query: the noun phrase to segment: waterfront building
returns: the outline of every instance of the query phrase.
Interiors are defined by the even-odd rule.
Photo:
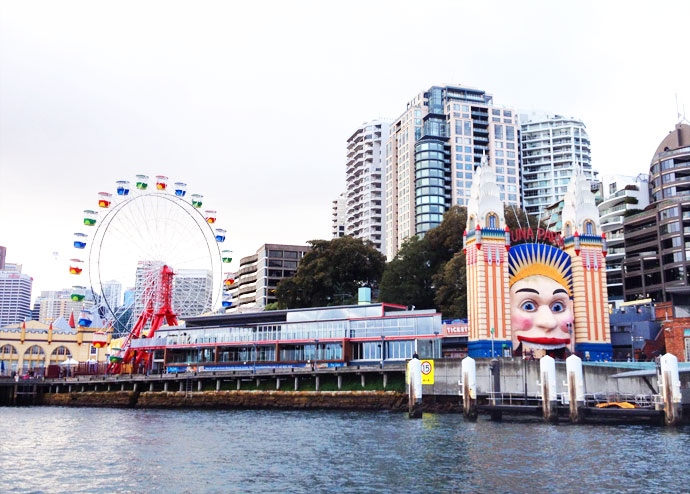
[[[40,376],[51,366],[56,366],[52,369],[53,377],[57,377],[59,364],[70,358],[80,362],[85,363],[90,360],[96,362],[105,363],[106,359],[105,349],[93,346],[93,335],[100,328],[72,328],[63,317],[47,325],[38,321],[31,321],[0,326],[0,375],[7,376],[17,373],[24,375],[31,371]]]
[[[347,140],[345,234],[358,238],[371,241],[378,250],[385,254],[385,196],[383,191],[384,183],[382,179],[385,161],[385,145],[388,140],[390,123],[385,121],[374,120],[359,126]]]
[[[235,282],[228,291],[234,304],[228,309],[228,313],[252,311],[262,311],[267,305],[276,301],[275,291],[278,284],[282,279],[294,276],[301,260],[310,249],[310,246],[304,246],[277,244],[264,244],[252,255],[241,259]]]
[[[591,161],[590,142],[583,122],[573,118],[566,118],[559,115],[532,115],[520,115],[521,127],[520,143],[522,154],[522,195],[523,209],[529,214],[538,216],[543,214],[545,208],[560,200],[565,193],[577,166],[580,166],[586,178],[592,180],[596,178],[596,172],[593,171]]]
[[[422,358],[440,358],[442,333],[441,315],[433,310],[409,310],[405,307],[387,304],[371,304],[367,305],[341,306],[216,315],[187,319],[181,327],[163,327],[157,331],[155,338],[134,340],[131,348],[138,350],[156,350],[164,355],[166,372],[183,372],[188,370],[207,371],[271,367],[337,366],[402,362],[411,358],[415,352]]]
[[[617,307],[624,301],[622,264],[625,257],[624,238],[624,230],[623,226],[625,217],[645,209],[649,204],[649,181],[647,173],[634,176],[619,175],[603,176],[602,181],[603,201],[598,204],[602,231],[606,236],[608,247],[606,259],[606,266],[609,303]]]
[[[432,86],[408,101],[406,111],[393,122],[386,148],[385,186],[386,194],[386,255],[389,260],[393,258],[405,240],[415,235],[423,236],[428,230],[439,225],[445,212],[453,205],[468,205],[474,170],[480,164],[482,156],[486,155],[494,170],[501,200],[520,207],[518,125],[514,109],[495,106],[491,95],[482,90],[459,86]]]
[[[33,278],[30,276],[21,272],[21,265],[5,263],[5,269],[0,272],[0,327],[9,324],[20,322],[31,318],[31,293]]]
[[[347,202],[345,193],[341,193],[336,200],[332,201],[332,238],[338,238],[345,235],[346,204]]]
[[[690,125],[680,123],[660,142],[650,163],[650,206],[641,213],[626,217],[624,221],[624,241],[625,255],[623,263],[624,277],[624,297],[627,301],[650,297],[655,302],[672,302],[675,307],[690,306],[690,287],[688,270],[690,266]]]

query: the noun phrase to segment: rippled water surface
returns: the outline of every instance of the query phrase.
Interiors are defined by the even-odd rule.
[[[0,408],[0,493],[237,493],[326,493],[529,492],[687,492],[690,481],[690,429],[671,430],[648,426],[579,426],[516,422],[495,423],[481,419],[476,423],[465,423],[460,415],[425,414],[422,420],[409,420],[404,413],[332,411],[229,411],[78,409],[49,407]]]

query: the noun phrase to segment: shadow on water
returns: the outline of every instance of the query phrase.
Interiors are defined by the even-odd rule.
[[[457,414],[424,414],[421,420],[409,420],[404,413],[343,411],[199,410],[150,410],[36,407],[1,409],[0,418],[0,493],[72,493],[243,492],[308,493],[331,492],[353,493],[465,491],[504,493],[541,491],[576,492],[678,492],[679,481],[687,477],[685,465],[690,461],[690,428],[669,429],[642,425],[550,425],[538,421],[466,422]]]

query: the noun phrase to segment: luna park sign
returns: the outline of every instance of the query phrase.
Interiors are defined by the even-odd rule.
[[[536,242],[549,243],[562,248],[564,244],[564,239],[560,232],[549,230],[542,228],[533,229],[529,227],[514,229],[510,230],[511,242],[513,244],[532,242]]]

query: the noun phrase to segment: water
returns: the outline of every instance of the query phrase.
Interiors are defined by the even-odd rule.
[[[538,492],[688,492],[690,455],[690,429],[673,430],[649,426],[580,426],[517,422],[494,423],[482,418],[476,423],[465,423],[460,415],[425,414],[422,420],[409,420],[403,413],[332,411],[235,411],[80,409],[50,407],[0,408],[0,493],[323,493]]]

